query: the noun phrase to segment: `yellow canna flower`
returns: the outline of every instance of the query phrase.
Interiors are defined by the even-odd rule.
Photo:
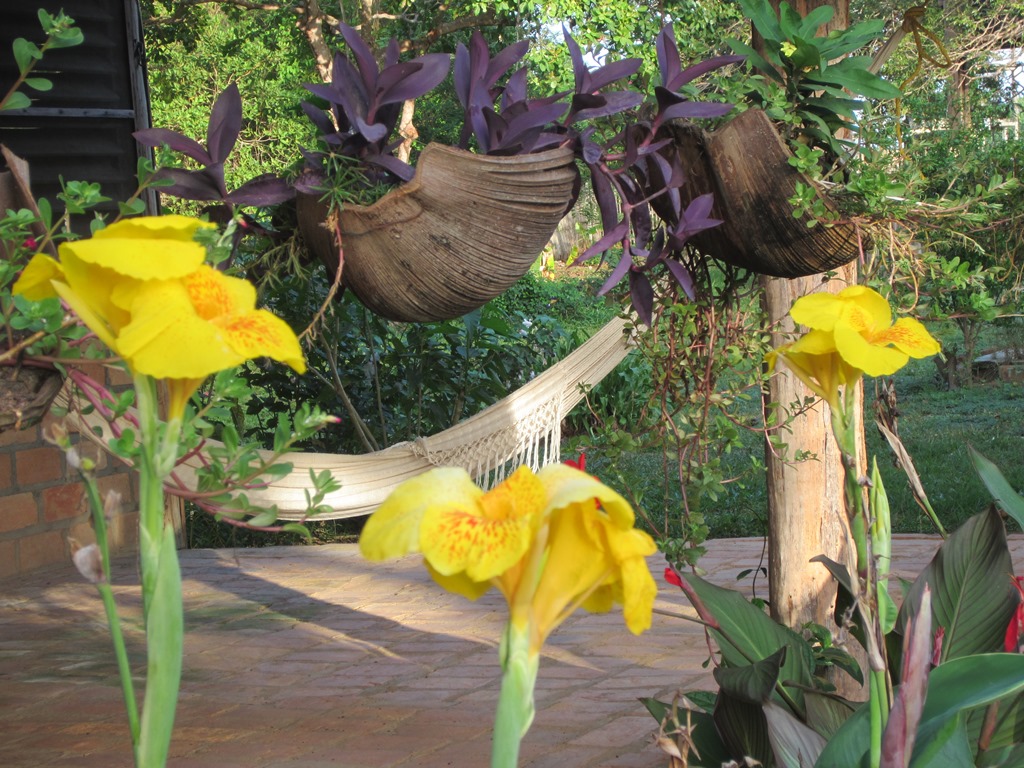
[[[261,355],[286,363],[302,374],[306,366],[296,335],[285,322],[266,310],[255,309],[256,290],[245,280],[224,275],[205,264],[206,249],[192,239],[198,229],[214,226],[182,215],[126,219],[97,232],[91,239],[64,243],[59,248],[60,264],[40,253],[27,265],[14,290],[30,296],[59,295],[99,338],[125,360],[131,371],[166,381],[170,391],[169,416],[180,416],[189,398],[207,376]]]
[[[773,368],[778,357],[784,359],[793,372],[813,391],[835,407],[838,403],[838,388],[854,382],[864,373],[873,376],[891,375],[904,366],[911,357],[922,358],[938,353],[941,347],[920,321],[912,318],[902,318],[893,323],[889,304],[879,293],[865,286],[851,286],[837,294],[817,293],[802,297],[793,304],[790,315],[797,322],[812,329],[796,342],[779,347],[767,356],[769,367]]]
[[[818,293],[803,297],[795,302],[790,313],[795,321],[814,329],[833,333],[837,351],[846,364],[872,376],[891,375],[904,366],[910,357],[923,358],[939,353],[941,347],[920,321],[912,318],[901,318],[894,323],[888,302],[878,293],[867,286],[850,286],[837,294]]]
[[[564,465],[551,465],[535,473],[524,466],[491,491],[481,491],[463,469],[449,468],[434,469],[400,485],[368,520],[360,539],[361,553],[370,560],[382,560],[420,551],[433,578],[444,588],[474,600],[494,585],[503,593],[510,608],[510,623],[520,631],[529,631],[531,653],[537,653],[548,635],[577,608],[603,613],[621,602],[627,627],[636,635],[649,628],[656,586],[644,559],[657,550],[650,536],[634,528],[634,512],[619,494],[583,472]]]

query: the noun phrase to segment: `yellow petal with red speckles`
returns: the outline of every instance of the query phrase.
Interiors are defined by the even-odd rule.
[[[446,467],[429,470],[398,485],[366,522],[359,540],[361,553],[369,560],[379,561],[420,552],[420,528],[426,508],[436,504],[453,504],[460,507],[471,507],[477,504],[483,493],[473,482],[468,473],[463,469]]]
[[[421,527],[420,544],[425,558],[438,573],[446,576],[463,571],[472,581],[487,581],[497,577],[514,566],[525,554],[532,540],[534,520],[543,512],[545,499],[544,487],[528,468],[520,468],[506,481],[480,497],[475,504],[436,503],[424,511]]]

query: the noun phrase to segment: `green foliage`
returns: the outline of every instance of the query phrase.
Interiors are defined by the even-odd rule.
[[[443,430],[500,399],[570,351],[572,344],[566,332],[550,315],[534,313],[493,302],[459,319],[434,323],[408,324],[387,321],[370,313],[349,293],[328,305],[316,328],[307,356],[310,374],[300,379],[282,379],[283,372],[250,367],[248,376],[258,393],[246,407],[251,423],[265,430],[279,412],[292,412],[300,402],[310,402],[344,416],[341,426],[321,435],[309,445],[319,451],[364,452]],[[300,277],[290,276],[264,286],[266,304],[298,325],[315,314],[328,290],[322,266]]]
[[[18,70],[18,77],[0,99],[0,111],[26,108],[31,106],[32,99],[24,92],[18,89],[24,86],[39,92],[45,92],[52,89],[52,82],[47,78],[30,76],[39,64],[47,51],[76,46],[82,43],[83,37],[81,30],[75,26],[75,21],[61,11],[55,16],[40,8],[37,14],[46,39],[41,46],[23,38],[16,38],[12,44],[12,51]]]
[[[762,77],[750,80],[748,100],[764,109],[769,117],[787,126],[787,138],[796,143],[812,142],[830,151],[832,157],[839,157],[850,142],[836,137],[841,129],[856,130],[856,112],[864,107],[863,102],[850,98],[850,94],[878,100],[901,98],[900,90],[868,70],[869,57],[851,55],[882,36],[884,21],[880,19],[866,21],[843,30],[834,30],[826,36],[816,36],[819,28],[831,21],[835,9],[828,5],[819,6],[802,18],[788,3],[782,2],[777,13],[768,0],[740,0],[740,6],[763,40],[763,56],[746,43],[732,38],[728,42],[733,51],[747,56],[747,61]],[[780,102],[779,88],[785,96]]]
[[[889,644],[892,675],[899,675],[900,664],[912,664],[927,676],[927,689],[919,721],[909,724],[917,735],[912,758],[892,764],[917,768],[955,764],[1003,764],[987,761],[992,732],[979,744],[981,721],[990,705],[1010,716],[999,720],[998,743],[993,758],[1018,748],[1024,713],[1017,705],[1024,682],[1024,655],[994,652],[1002,649],[1003,636],[1020,600],[1005,575],[1013,569],[1000,517],[990,510],[974,517],[945,542],[912,586]],[[831,686],[793,666],[787,673],[778,660],[808,659],[827,631],[812,632],[810,641],[775,624],[760,610],[733,591],[713,587],[695,576],[684,576],[683,587],[719,645],[723,665],[716,673],[719,703],[739,697],[758,706],[732,718],[713,717],[713,727],[719,743],[710,745],[712,755],[723,751],[738,761],[751,751],[736,751],[737,746],[752,743],[742,736],[766,724],[772,744],[769,754],[754,754],[766,765],[813,765],[830,768],[868,765],[869,704],[849,704],[826,722],[810,712],[819,705],[812,691],[828,691]],[[932,589],[927,627],[942,628],[939,665],[933,668],[928,658],[912,660],[900,655],[900,638],[908,629],[908,621],[920,611],[925,583]],[[648,700],[647,707],[663,724],[663,731],[685,724],[685,716],[703,711],[691,703],[692,713]],[[828,564],[840,583],[837,620],[848,623],[851,615],[841,615],[843,605],[852,605],[851,580],[842,565]],[[802,762],[787,757],[788,744],[806,729],[819,735],[806,742]],[[689,766],[719,765],[691,754]],[[759,678],[762,695],[754,696],[750,685]],[[785,681],[792,683],[805,682],[786,695]],[[953,761],[951,755],[966,755],[967,762]],[[853,621],[862,621],[860,613],[852,614]]]
[[[289,8],[254,11],[223,4],[194,5],[184,8],[159,0],[143,2],[145,14],[157,21],[147,28],[147,53],[153,124],[196,137],[204,137],[211,104],[229,83],[237,83],[246,112],[239,144],[229,158],[225,173],[229,190],[263,173],[278,172],[289,167],[295,160],[296,147],[313,145],[315,130],[300,110],[300,102],[309,96],[301,84],[318,80],[312,53]]]

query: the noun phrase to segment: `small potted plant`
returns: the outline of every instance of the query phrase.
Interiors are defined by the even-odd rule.
[[[335,54],[332,83],[308,85],[309,91],[327,102],[329,114],[307,102],[302,106],[319,130],[325,150],[305,153],[306,163],[296,183],[298,220],[303,236],[320,259],[333,271],[344,253],[343,281],[372,311],[391,319],[410,321],[436,320],[462,316],[507,289],[530,268],[574,198],[577,180],[571,148],[554,144],[541,151],[537,135],[544,124],[566,108],[535,110],[503,133],[502,139],[520,138],[519,152],[488,153],[502,142],[480,143],[481,153],[431,143],[421,152],[415,170],[392,154],[402,102],[422,95],[446,79],[452,62],[447,54],[427,54],[407,62],[399,62],[397,42],[391,41],[381,69],[355,30],[343,24],[341,30],[351,55]],[[475,36],[472,53],[462,45],[455,58],[456,87],[465,107],[480,116],[479,95],[493,94],[497,80],[526,52],[526,44],[515,45],[491,62],[482,39]],[[371,204],[360,204],[364,199],[378,197],[382,188],[391,190]]]
[[[884,21],[872,20],[817,38],[818,28],[832,19],[834,9],[822,5],[803,18],[785,2],[777,14],[767,0],[740,0],[740,5],[762,41],[761,54],[746,43],[730,39],[732,49],[745,57],[753,73],[738,85],[744,96],[736,101],[747,108],[710,133],[688,125],[670,127],[670,134],[691,167],[695,168],[693,194],[713,191],[716,202],[715,213],[725,225],[701,236],[698,245],[724,261],[765,275],[795,277],[825,272],[854,260],[862,250],[854,224],[842,221],[836,207],[813,178],[818,168],[843,170],[845,162],[856,150],[856,145],[842,136],[856,134],[856,115],[865,105],[850,94],[872,99],[899,99],[901,90],[870,71],[870,56],[847,56],[882,36]],[[791,199],[804,193],[814,200],[795,215]],[[829,226],[814,226],[819,220],[806,209],[811,208],[830,219]]]

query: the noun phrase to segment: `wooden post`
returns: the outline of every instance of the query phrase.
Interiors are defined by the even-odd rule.
[[[820,564],[808,562],[821,553],[852,567],[847,523],[843,499],[843,478],[839,451],[831,432],[827,406],[819,402],[813,409],[796,418],[790,431],[782,435],[788,445],[790,459],[798,451],[810,451],[818,458],[795,465],[785,464],[769,450],[765,453],[768,477],[769,549],[769,596],[773,618],[797,629],[808,621],[835,628],[832,619],[835,588],[830,576]],[[794,328],[786,315],[796,298],[817,291],[836,292],[856,283],[856,263],[838,270],[836,278],[826,281],[821,275],[797,279],[761,278],[764,306],[773,330],[773,346],[785,342],[784,333]],[[794,376],[782,366],[770,382],[767,399],[785,408],[814,395]],[[830,5],[836,10],[832,22],[818,30],[821,35],[834,28],[843,29],[849,25],[849,0],[796,0],[790,4],[803,16],[820,5]],[[755,48],[761,42],[754,35]],[[780,0],[771,0],[776,9]],[[861,389],[857,399],[864,401]],[[863,437],[863,424],[857,428]]]
[[[794,629],[812,621],[835,629],[831,620],[836,587],[824,566],[809,561],[820,553],[853,568],[843,496],[843,471],[838,448],[831,431],[828,406],[819,401],[808,411],[796,417],[789,431],[783,433],[790,461],[799,450],[813,453],[816,458],[794,464],[785,462],[768,450],[766,455],[769,514],[769,598],[773,617]],[[761,280],[764,301],[773,329],[772,346],[783,344],[794,327],[787,314],[793,302],[801,296],[820,290],[836,292],[856,281],[856,266],[840,268],[836,278],[826,283],[818,276],[788,280],[766,277]],[[768,399],[788,412],[792,403],[801,403],[814,394],[781,364],[769,384]]]

